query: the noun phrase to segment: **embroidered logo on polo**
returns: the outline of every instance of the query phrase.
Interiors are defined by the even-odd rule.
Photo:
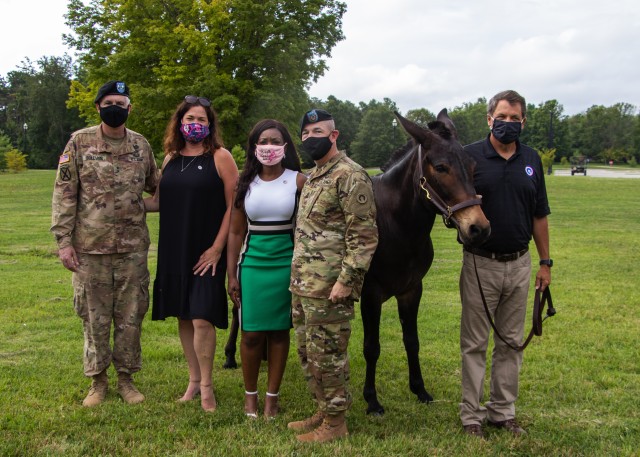
[[[532,176],[534,175],[534,169],[530,166],[526,166],[525,169],[526,174],[531,177]]]
[[[125,83],[123,82],[117,82],[116,85],[116,90],[120,93],[124,93],[125,91]]]

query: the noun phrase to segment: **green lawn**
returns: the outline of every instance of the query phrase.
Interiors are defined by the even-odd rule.
[[[293,349],[281,393],[283,412],[274,422],[247,421],[242,413],[243,388],[240,370],[222,370],[222,347],[228,333],[221,330],[213,378],[220,407],[215,414],[203,414],[198,403],[176,404],[186,385],[187,375],[174,320],[159,322],[145,321],[143,335],[144,367],[135,380],[147,399],[142,405],[127,406],[117,397],[114,381],[105,404],[90,410],[80,406],[89,383],[82,373],[82,324],[73,312],[70,273],[63,269],[54,253],[55,246],[48,231],[54,171],[31,171],[21,174],[0,174],[0,455],[154,455],[271,455],[286,456],[309,455],[415,456],[424,455],[535,455],[564,456],[639,455],[640,443],[640,279],[640,179],[547,177],[551,208],[551,250],[554,261],[552,291],[558,315],[545,322],[544,333],[525,352],[520,398],[517,404],[518,418],[530,434],[519,439],[489,428],[486,442],[463,436],[458,418],[460,371],[458,341],[460,307],[457,289],[461,252],[453,233],[438,223],[433,232],[437,260],[425,280],[425,292],[420,313],[421,360],[427,388],[437,401],[429,405],[420,404],[409,391],[406,363],[395,303],[386,303],[382,318],[382,352],[378,373],[379,398],[388,411],[384,417],[367,417],[361,393],[364,377],[361,321],[355,320],[351,347],[353,407],[349,414],[350,439],[322,446],[298,444],[285,424],[313,412]],[[149,221],[153,242],[149,265],[153,276],[156,261],[157,215],[151,215]],[[263,396],[266,372],[261,373],[260,390]]]

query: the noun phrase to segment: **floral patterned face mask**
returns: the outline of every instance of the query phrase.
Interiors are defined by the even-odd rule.
[[[255,154],[257,158],[263,165],[268,166],[275,165],[282,161],[284,157],[285,153],[285,145],[256,145]]]
[[[190,123],[188,124],[182,124],[180,130],[185,140],[190,143],[198,143],[204,140],[210,133],[209,127],[206,125],[198,123]]]

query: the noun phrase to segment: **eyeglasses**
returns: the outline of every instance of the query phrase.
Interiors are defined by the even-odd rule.
[[[201,106],[205,107],[209,107],[211,104],[210,100],[206,98],[202,97],[198,97],[193,95],[189,95],[185,96],[184,101],[189,104],[193,104],[200,103]]]

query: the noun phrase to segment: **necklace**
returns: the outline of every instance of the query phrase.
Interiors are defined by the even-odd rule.
[[[191,163],[195,161],[196,159],[202,155],[203,154],[199,154],[195,156],[193,156],[193,157],[188,163],[185,167],[184,162],[184,157],[185,156],[181,155],[182,162],[181,167],[181,172],[182,172],[191,165]]]

